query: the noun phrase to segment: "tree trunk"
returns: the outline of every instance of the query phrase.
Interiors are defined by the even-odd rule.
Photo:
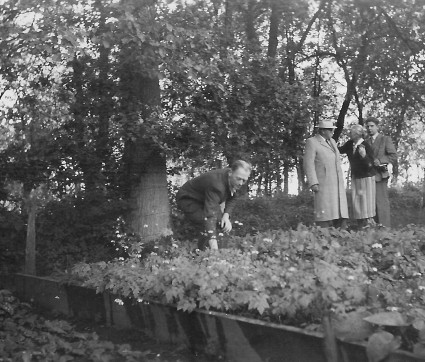
[[[97,97],[94,110],[97,117],[98,130],[96,136],[95,144],[97,156],[93,165],[97,174],[97,180],[98,186],[104,187],[105,182],[104,177],[100,178],[103,171],[102,168],[102,164],[107,163],[111,152],[111,148],[109,144],[109,124],[110,118],[113,112],[113,102],[111,94],[111,84],[109,79],[110,67],[109,59],[110,51],[110,46],[106,47],[103,44],[99,46],[99,54],[98,63],[99,75],[96,81],[95,93]],[[100,15],[99,23],[96,36],[102,37],[107,31],[105,7],[100,0],[96,0],[95,6]]]
[[[298,184],[298,194],[307,189],[306,188],[305,175],[303,167],[303,159],[302,157],[298,157],[296,161],[296,165]]]
[[[247,8],[245,14],[245,27],[247,38],[247,47],[251,53],[256,53],[255,49],[259,46],[258,38],[255,27],[255,23],[256,13],[255,15],[256,0],[247,0]]]
[[[232,0],[226,0],[225,3],[225,10],[224,25],[223,36],[221,45],[220,50],[220,58],[224,60],[227,56],[228,50],[229,45],[232,43],[233,35],[232,29],[233,9]]]
[[[262,187],[263,179],[263,174],[264,173],[260,172],[257,179],[257,186],[256,197],[261,196]]]
[[[158,145],[146,138],[145,133],[146,131],[143,125],[139,125],[139,133],[135,139],[129,139],[126,144],[124,153],[126,194],[128,199],[129,207],[129,212],[126,219],[128,225],[133,232],[139,235],[146,241],[154,240],[165,234],[169,234],[170,230],[170,212],[168,196],[166,165],[166,158],[162,154]],[[138,96],[143,105],[150,106],[154,106],[159,104],[159,83],[158,78],[149,78],[141,77],[138,82],[128,88],[134,90],[139,90]],[[145,117],[149,117],[150,108],[145,108],[143,113]]]
[[[127,222],[133,232],[142,237],[142,239],[148,241],[157,239],[162,236],[170,233],[170,211],[168,197],[166,166],[165,156],[161,155],[159,148],[153,145],[139,144],[133,158],[133,166],[135,170],[139,171],[138,181],[131,185],[129,199],[130,207]]]
[[[283,173],[283,185],[284,183],[283,191],[284,195],[288,195],[289,193],[289,176],[290,166],[288,162],[284,162]]]
[[[134,134],[131,130],[125,146],[123,159],[125,168],[124,175],[125,194],[129,205],[129,210],[125,220],[131,231],[139,235],[146,241],[154,240],[163,235],[170,233],[170,212],[168,196],[166,165],[166,158],[161,152],[160,147],[145,135],[149,132],[137,117],[140,113],[144,119],[152,117],[151,111],[159,106],[160,99],[159,86],[159,81],[157,77],[142,76],[140,72],[134,71],[126,72],[122,80],[127,91],[127,113],[130,120],[129,128],[138,128],[138,133]]]
[[[73,115],[73,126],[75,130],[75,138],[79,152],[77,156],[77,162],[81,168],[85,191],[89,193],[94,191],[96,187],[95,177],[96,171],[89,159],[88,154],[90,154],[90,150],[88,150],[87,133],[85,119],[87,112],[87,100],[83,90],[84,86],[84,66],[76,54],[71,64],[73,68],[72,80],[73,88],[74,86],[75,101],[71,106],[71,111]]]
[[[24,203],[25,201],[25,207],[27,214],[27,230],[26,237],[25,258],[25,262],[24,273],[31,275],[36,275],[36,228],[35,226],[37,209],[37,205],[35,196],[31,195],[31,192],[25,192]]]
[[[279,0],[272,0],[271,5],[271,12],[270,19],[269,34],[268,47],[267,56],[274,59],[276,57],[278,44],[279,24],[281,17],[281,8]]]

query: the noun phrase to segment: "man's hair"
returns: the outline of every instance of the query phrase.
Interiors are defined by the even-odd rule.
[[[236,171],[237,169],[242,168],[247,171],[250,172],[252,171],[252,167],[251,163],[248,162],[243,160],[237,160],[232,163],[231,168],[232,171]]]
[[[376,123],[374,124],[378,126],[380,122],[379,121],[376,117],[369,116],[371,117],[367,117],[365,121],[365,124],[369,123],[367,122],[371,122]]]

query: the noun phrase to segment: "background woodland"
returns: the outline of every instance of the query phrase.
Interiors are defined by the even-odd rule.
[[[2,0],[0,4],[0,249],[0,266],[6,260],[18,263],[27,257],[26,272],[36,273],[35,254],[43,255],[41,263],[51,261],[51,268],[63,269],[77,260],[100,260],[114,253],[116,243],[125,236],[150,241],[172,233],[173,195],[179,177],[189,177],[209,168],[226,166],[236,158],[247,158],[255,165],[250,184],[254,196],[270,197],[277,194],[288,206],[290,176],[296,174],[301,199],[291,205],[302,214],[312,198],[302,194],[305,189],[302,158],[305,139],[311,135],[318,120],[330,119],[338,125],[334,138],[342,142],[348,124],[361,123],[368,114],[382,119],[382,131],[391,136],[399,153],[399,162],[394,167],[393,185],[399,187],[412,181],[412,171],[424,173],[425,57],[425,0],[419,0],[193,0],[122,0]],[[399,201],[399,205],[420,206],[420,193]],[[292,211],[278,226],[293,227]],[[261,216],[263,199],[253,206]],[[306,211],[297,221],[309,221]]]

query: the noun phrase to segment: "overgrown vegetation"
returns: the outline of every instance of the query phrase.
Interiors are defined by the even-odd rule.
[[[21,302],[8,291],[3,289],[0,293],[0,346],[0,357],[2,361],[44,361],[49,362],[82,361],[96,361],[100,362],[113,361],[151,361],[147,356],[149,352],[134,351],[129,344],[117,345],[109,341],[101,340],[96,333],[85,333],[76,330],[74,326],[65,320],[57,319],[47,319],[34,311],[31,305]]]
[[[186,346],[158,342],[149,337],[139,330],[119,329],[97,324],[92,321],[65,319],[56,313],[40,309],[31,304],[22,302],[9,291],[0,287],[0,361],[5,362],[33,362],[37,361],[50,362],[63,362],[67,361],[86,362],[127,362],[131,361],[146,362],[188,362],[193,361],[194,356]],[[212,361],[210,356],[199,354],[195,358],[200,362]]]
[[[70,199],[65,202],[51,201],[40,212],[38,219],[37,256],[37,267],[38,275],[50,275],[60,273],[70,268],[77,262],[83,261],[87,262],[106,261],[126,254],[120,244],[123,239],[127,237],[126,246],[141,241],[140,237],[127,233],[124,221],[118,216],[123,203],[115,203],[108,201],[93,203],[89,200]],[[239,200],[233,216],[233,236],[242,236],[278,229],[295,229],[300,222],[306,225],[313,225],[313,200],[310,192],[297,196],[286,196],[282,194],[271,197],[266,196]],[[18,211],[9,211],[2,209],[0,229],[0,267],[2,272],[23,272],[25,247],[25,220]],[[410,185],[402,189],[390,189],[393,224],[398,228],[413,223],[420,225],[425,223],[425,210],[421,208],[421,190],[417,187]],[[180,240],[190,240],[191,234],[190,225],[184,222],[179,212],[173,208],[173,220],[174,238]],[[356,225],[352,222],[351,227],[355,229]]]

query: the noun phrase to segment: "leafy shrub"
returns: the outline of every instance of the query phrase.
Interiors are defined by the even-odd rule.
[[[149,352],[134,351],[129,344],[115,344],[108,341],[100,340],[96,333],[82,333],[78,331],[68,321],[56,319],[49,320],[34,312],[29,304],[22,303],[7,290],[0,290],[0,338],[1,342],[0,347],[0,359],[6,361],[40,361],[49,362],[78,360],[79,361],[146,361],[151,360],[145,357]]]
[[[24,259],[25,249],[25,235],[26,233],[24,221],[22,217],[18,212],[11,210],[0,209],[0,273],[10,273],[19,272],[21,264]]]
[[[120,218],[126,206],[122,201],[105,199],[103,195],[92,195],[85,199],[72,198],[51,201],[41,209],[37,217],[37,270],[40,275],[48,275],[58,270],[62,271],[80,261],[93,262],[127,255],[123,245],[141,245],[141,240],[135,240],[135,236],[126,234]],[[310,226],[313,222],[313,198],[311,193],[305,193],[297,196],[287,196],[280,194],[270,197],[261,197],[247,198],[239,200],[233,216],[233,236],[251,235],[269,230],[295,229],[300,222]],[[25,216],[18,210],[9,210],[5,207],[0,209],[0,264],[2,272],[16,272],[22,270],[24,261],[26,232],[25,227]],[[418,207],[421,199],[420,189],[414,185],[408,185],[401,189],[390,189],[390,196],[394,226],[401,227],[411,223],[425,223],[425,216]],[[193,240],[193,232],[192,227],[172,205],[172,214],[175,240]],[[155,244],[143,245],[144,253]]]
[[[116,236],[116,231],[119,226],[119,217],[125,207],[120,203],[105,199],[97,195],[85,199],[71,199],[51,202],[42,209],[37,218],[37,252],[40,257],[37,258],[37,270],[40,275],[50,274],[58,269],[62,271],[80,261],[92,262],[111,259],[117,255],[113,241]]]
[[[187,245],[181,248],[175,243],[168,249],[164,246],[161,253],[153,252],[144,260],[135,256],[125,259],[94,264],[80,264],[74,269],[78,276],[84,278],[89,285],[127,296],[159,299],[168,303],[176,303],[179,308],[190,310],[196,307],[213,308],[217,310],[250,311],[256,313],[293,319],[300,310],[314,319],[319,318],[313,304],[321,305],[321,314],[327,308],[346,310],[365,302],[368,298],[368,285],[381,278],[383,273],[393,280],[397,280],[407,289],[415,287],[412,295],[393,296],[382,290],[378,307],[384,308],[405,303],[423,303],[425,296],[419,287],[421,280],[418,276],[425,272],[425,259],[421,253],[415,255],[415,264],[405,262],[413,250],[418,251],[425,233],[423,229],[410,229],[401,231],[371,230],[352,233],[332,229],[310,228],[300,226],[297,230],[264,232],[252,236],[234,237],[231,241],[232,249],[223,249],[215,253],[194,251]]]
[[[242,236],[248,234],[252,234],[260,231],[296,228],[299,223],[309,225],[313,223],[313,196],[309,193],[304,193],[297,196],[289,196],[281,194],[272,197],[268,196],[256,197],[249,199],[248,197],[238,200],[232,219],[239,222],[234,224],[236,235]]]

